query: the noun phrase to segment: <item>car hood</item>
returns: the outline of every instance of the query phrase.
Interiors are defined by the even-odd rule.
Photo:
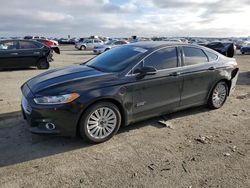
[[[26,82],[26,83],[31,90],[33,94],[36,94],[40,92],[45,92],[51,89],[60,88],[58,92],[62,92],[66,91],[71,88],[70,86],[80,90],[84,88],[85,89],[89,89],[94,87],[98,87],[102,82],[106,83],[106,84],[111,82],[116,79],[117,79],[117,75],[113,73],[108,73],[102,72],[90,67],[83,65],[74,65],[70,66],[67,66],[47,71],[33,78]],[[77,84],[77,87],[74,86]]]

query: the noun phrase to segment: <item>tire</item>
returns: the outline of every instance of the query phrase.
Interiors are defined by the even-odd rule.
[[[82,138],[87,141],[93,143],[99,143],[107,141],[115,135],[119,129],[121,124],[121,114],[117,106],[112,103],[106,102],[100,102],[89,107],[83,115],[80,121],[79,128],[79,133]]]
[[[86,47],[85,46],[81,46],[79,50],[86,50]]]
[[[49,62],[45,59],[40,59],[37,64],[37,68],[40,69],[48,69],[50,67]]]
[[[231,57],[232,58],[233,57],[235,52],[234,51],[234,45],[232,44],[228,47],[227,52],[227,57]]]
[[[246,54],[243,52],[242,52],[241,51],[242,55]]]
[[[226,101],[228,94],[228,86],[225,81],[219,81],[214,87],[209,97],[208,102],[207,104],[209,108],[213,109],[217,109],[221,108]]]

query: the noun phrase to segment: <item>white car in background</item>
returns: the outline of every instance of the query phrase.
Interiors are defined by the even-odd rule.
[[[93,50],[94,47],[98,45],[103,45],[104,43],[102,40],[98,39],[85,39],[84,41],[78,42],[75,44],[75,48],[79,50]]]
[[[115,47],[126,44],[128,44],[128,42],[124,40],[112,40],[110,41],[109,41],[106,43],[102,45],[95,46],[93,50],[94,54],[99,54],[103,53],[103,52]]]

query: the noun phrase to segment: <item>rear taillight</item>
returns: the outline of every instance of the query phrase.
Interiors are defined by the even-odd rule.
[[[237,62],[235,61],[233,64],[233,69],[236,69],[238,66]]]

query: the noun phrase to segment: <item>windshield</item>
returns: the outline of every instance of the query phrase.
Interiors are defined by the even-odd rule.
[[[90,67],[92,67],[98,70],[105,72],[118,72],[124,69],[128,66],[130,61],[134,59],[140,55],[146,52],[148,50],[139,47],[129,46],[122,46],[120,47],[114,48],[90,60],[86,65]]]

